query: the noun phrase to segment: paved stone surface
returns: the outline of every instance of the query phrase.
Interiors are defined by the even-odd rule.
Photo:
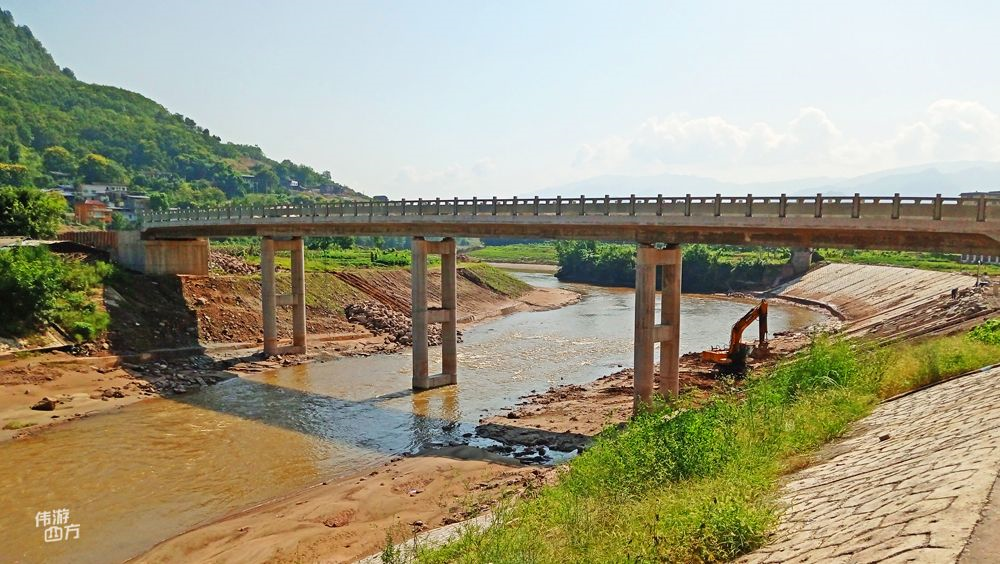
[[[980,519],[1000,469],[1000,369],[957,379],[879,406],[873,414],[858,424],[847,438],[824,449],[818,457],[823,461],[793,475],[781,494],[787,509],[772,543],[744,558],[742,562],[957,562]],[[985,551],[984,562],[1000,562],[1000,546]]]

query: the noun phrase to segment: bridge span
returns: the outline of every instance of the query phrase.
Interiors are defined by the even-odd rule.
[[[1000,199],[890,196],[748,196],[616,197],[450,199],[343,202],[309,205],[258,207],[229,207],[144,213],[141,238],[148,242],[157,241],[156,253],[186,254],[204,245],[206,236],[262,236],[262,296],[264,324],[264,351],[268,354],[306,351],[303,236],[356,235],[413,236],[412,292],[413,348],[413,388],[422,389],[457,383],[456,264],[455,237],[495,236],[562,239],[598,239],[636,242],[635,393],[637,409],[652,402],[655,342],[660,344],[659,392],[665,396],[678,393],[678,351],[681,266],[680,244],[698,243],[777,246],[805,249],[816,247],[925,251],[1000,255]],[[442,303],[430,308],[427,302],[427,254],[442,255]],[[291,251],[292,293],[280,296],[275,294],[274,253],[283,250]],[[427,324],[442,323],[442,372],[431,376],[428,367]],[[293,346],[278,348],[275,307],[293,307]],[[655,300],[657,275],[662,279],[661,319],[656,323]],[[159,264],[183,264],[160,256]],[[173,251],[163,249],[166,241],[175,241]]]

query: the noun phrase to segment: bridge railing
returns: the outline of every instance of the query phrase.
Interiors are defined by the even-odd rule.
[[[1000,200],[986,197],[966,198],[945,197],[863,196],[755,196],[748,194],[744,196],[655,196],[603,197],[489,198],[380,201],[346,201],[316,204],[265,206],[243,206],[146,212],[142,214],[144,228],[181,222],[228,223],[273,218],[308,221],[321,219],[394,217],[467,216],[631,216],[783,218],[855,218],[985,221],[996,213]]]

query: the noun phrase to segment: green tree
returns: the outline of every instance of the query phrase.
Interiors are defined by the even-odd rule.
[[[258,186],[266,192],[270,192],[279,186],[280,180],[277,174],[273,170],[265,169],[256,174],[255,179]]]
[[[166,211],[170,206],[168,198],[166,194],[159,192],[150,194],[150,209],[157,211]]]
[[[29,182],[29,172],[28,168],[22,165],[16,164],[0,163],[0,186],[14,186],[16,187],[27,186]]]
[[[76,169],[76,161],[71,153],[63,147],[58,145],[47,148],[43,153],[43,165],[46,171],[51,172],[58,172],[72,174]]]
[[[46,247],[17,247],[0,253],[0,293],[4,298],[0,320],[0,334],[17,336],[30,333],[43,323],[54,323],[79,341],[92,339],[105,330],[110,322],[108,314],[98,309],[88,292],[113,273],[113,267],[103,262],[88,263],[64,259],[52,253]]]
[[[332,247],[336,247],[342,249],[348,249],[353,248],[355,242],[353,237],[347,236],[341,236],[337,237],[307,237],[306,242],[307,248],[315,250],[325,250]]]
[[[113,212],[110,225],[110,230],[121,231],[130,229],[131,225],[128,219],[121,213],[117,212]]]
[[[78,173],[87,183],[122,183],[126,181],[126,174],[124,168],[116,162],[102,155],[91,153],[82,158],[78,167]]]
[[[67,206],[63,197],[57,193],[40,191],[34,188],[24,188],[6,187],[0,189],[0,235],[19,235],[34,238],[46,238],[54,236],[62,222],[62,218]]]

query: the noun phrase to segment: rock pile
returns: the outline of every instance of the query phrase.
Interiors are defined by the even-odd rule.
[[[359,303],[348,304],[345,308],[345,313],[348,321],[359,324],[378,335],[385,335],[388,341],[409,347],[413,343],[412,332],[412,324],[409,317],[379,302],[368,301]],[[439,325],[433,324],[428,326],[428,341],[431,346],[441,345],[441,329]],[[462,335],[459,331],[459,341]]]
[[[224,252],[212,250],[209,255],[209,267],[211,271],[221,272],[232,275],[251,275],[257,272],[259,268],[249,264],[242,258]]]
[[[139,365],[127,364],[122,366],[146,382],[136,382],[136,387],[140,390],[148,393],[171,394],[181,394],[211,385],[235,377],[232,373],[221,371],[216,368],[225,368],[225,363],[216,363],[210,359],[202,357],[197,357],[183,361],[171,363],[163,362],[153,362]]]

